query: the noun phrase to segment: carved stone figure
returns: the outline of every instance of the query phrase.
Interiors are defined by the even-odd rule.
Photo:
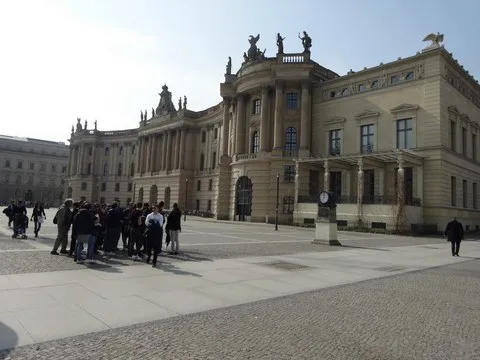
[[[422,79],[424,74],[424,69],[422,64],[421,64],[417,66],[417,77],[418,79]]]
[[[77,122],[76,129],[77,132],[82,131],[81,118],[77,118]]]
[[[228,61],[226,67],[226,75],[231,75],[231,71],[232,67],[231,57],[228,57]]]
[[[255,38],[253,35],[250,35],[248,40],[250,44],[250,48],[249,48],[247,53],[248,57],[248,60],[253,61],[258,59],[258,49],[256,45],[260,38],[260,37],[259,33]]]
[[[143,111],[141,111],[141,121],[145,120],[144,119]]]
[[[248,62],[248,60],[249,60],[247,55],[246,52],[243,53],[244,63]]]
[[[172,101],[172,96],[171,92],[168,91],[168,86],[165,84],[162,88],[162,92],[158,95],[160,95],[160,101],[158,106],[156,110],[156,114],[159,115],[167,114],[176,111],[174,105]]]
[[[429,41],[433,42],[428,46],[431,47],[436,47],[440,46],[440,43],[442,43],[444,39],[444,34],[440,34],[438,31],[437,34],[430,33],[422,40],[425,41]]]
[[[277,42],[276,42],[278,50],[277,51],[278,54],[283,54],[284,52],[283,40],[286,38],[281,38],[283,37],[279,34],[281,33],[277,33]]]
[[[302,41],[302,44],[304,48],[304,52],[310,52],[310,49],[312,45],[312,40],[309,36],[306,31],[303,31],[303,37],[300,36],[300,32],[298,36]]]
[[[184,96],[183,109],[187,109],[187,98],[188,97]]]
[[[97,120],[95,120],[94,123],[94,129],[96,132],[97,128]]]
[[[355,88],[355,84],[352,80],[349,85],[349,88],[350,94],[354,94],[356,89]]]
[[[84,125],[84,130],[87,130],[87,124],[88,126],[87,120],[85,120]]]
[[[382,88],[387,86],[387,75],[386,71],[383,71],[381,79],[381,86]]]
[[[182,98],[180,97],[178,101],[178,109],[181,110],[182,108]]]
[[[73,135],[75,128],[74,130],[74,125],[72,125],[71,132]]]
[[[153,107],[152,108],[152,118],[155,117],[155,111]]]

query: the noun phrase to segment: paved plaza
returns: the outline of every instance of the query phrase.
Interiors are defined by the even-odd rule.
[[[438,238],[417,238],[340,232],[339,238],[344,247],[333,247],[311,244],[313,230],[281,226],[277,232],[268,224],[243,224],[188,218],[183,227],[180,257],[162,256],[157,270],[140,262],[133,262],[122,256],[100,257],[97,265],[76,265],[70,257],[49,255],[55,234],[55,227],[52,223],[53,210],[48,210],[46,223],[38,240],[12,240],[4,217],[0,218],[0,284],[0,349],[17,348],[3,353],[0,357],[15,359],[133,359],[146,357],[156,359],[480,359],[480,269],[480,241],[462,242],[461,257],[451,257],[446,241]]]

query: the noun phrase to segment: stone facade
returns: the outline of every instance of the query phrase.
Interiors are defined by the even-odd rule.
[[[12,200],[41,201],[53,205],[57,205],[61,203],[64,196],[65,179],[67,175],[68,160],[69,152],[68,147],[65,143],[0,135],[0,201],[5,202]]]
[[[148,118],[143,112],[139,128],[122,131],[88,130],[79,123],[71,138],[71,159],[69,169],[69,193],[75,197],[109,202],[117,199],[124,204],[130,201],[165,201],[167,209],[176,201],[183,208],[210,212],[219,219],[273,222],[278,207],[280,223],[312,223],[316,213],[315,199],[318,192],[325,189],[335,193],[339,204],[337,209],[338,219],[345,226],[359,225],[370,227],[402,228],[425,225],[440,229],[455,215],[472,229],[478,226],[479,137],[480,86],[444,48],[435,44],[411,57],[341,76],[311,60],[309,51],[293,54],[278,53],[275,57],[266,57],[256,47],[257,38],[250,37],[251,45],[237,74],[232,74],[228,65],[224,83],[220,84],[221,103],[206,110],[195,112],[180,103],[178,109],[173,105],[168,87],[164,86],[159,105]],[[277,176],[279,185],[277,200]]]

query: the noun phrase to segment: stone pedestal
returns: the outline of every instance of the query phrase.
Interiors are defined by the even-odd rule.
[[[337,233],[336,208],[323,207],[319,206],[318,211],[317,217],[315,223],[315,235],[313,243],[317,244],[335,246],[341,246],[341,244],[338,240]]]

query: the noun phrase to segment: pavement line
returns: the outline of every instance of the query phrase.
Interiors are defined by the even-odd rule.
[[[224,235],[212,233],[202,232],[191,230],[184,230],[182,231],[193,233],[204,235],[229,238],[237,239],[249,241],[255,243],[259,242],[259,240],[255,239],[240,237],[236,236]]]

